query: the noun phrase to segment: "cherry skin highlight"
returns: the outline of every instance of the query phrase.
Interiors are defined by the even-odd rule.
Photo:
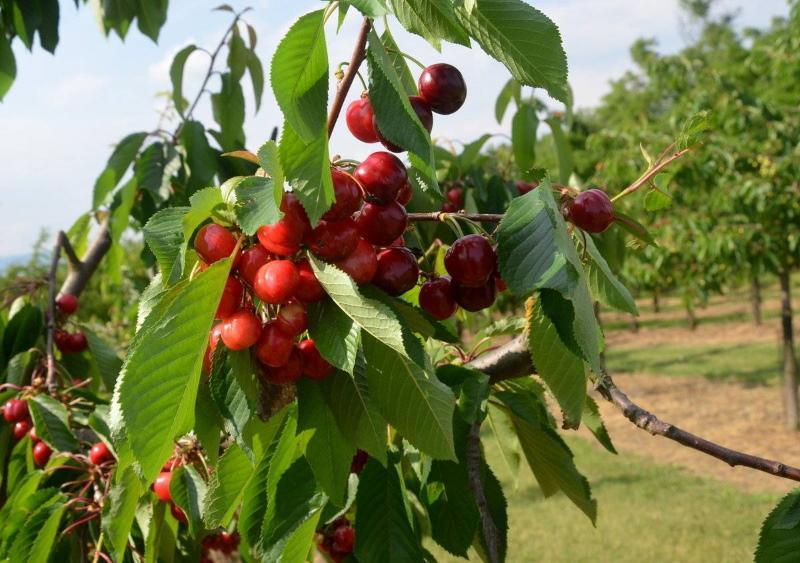
[[[24,436],[30,432],[31,428],[31,423],[27,420],[22,420],[15,423],[12,429],[12,434],[15,440],[21,440]]]
[[[613,204],[606,193],[599,189],[590,189],[580,193],[568,207],[568,219],[579,228],[587,232],[594,233],[599,233],[604,231],[614,222],[614,211]]]
[[[279,209],[284,212],[284,216],[274,224],[260,227],[257,232],[257,237],[264,248],[274,254],[281,256],[290,256],[299,250],[300,244],[311,228],[307,215],[298,198],[293,193],[285,193]]]
[[[443,276],[425,282],[421,287],[419,295],[419,303],[421,308],[427,312],[434,318],[438,320],[443,320],[448,318],[454,314],[458,308],[452,289],[450,277]]]
[[[464,286],[471,287],[479,287],[485,285],[494,272],[496,264],[496,257],[495,252],[490,243],[481,235],[471,234],[456,240],[446,253],[444,261],[447,270],[453,280]]]
[[[198,231],[194,241],[194,247],[196,252],[205,263],[210,264],[219,260],[226,258],[232,254],[236,246],[236,239],[232,233],[226,228],[214,223],[211,223],[204,226]]]
[[[290,355],[294,347],[294,336],[283,332],[275,321],[271,321],[266,324],[256,345],[256,355],[260,362],[266,366],[271,367],[280,367],[285,365],[289,361]]]
[[[231,350],[243,350],[249,348],[257,342],[260,336],[262,327],[260,319],[250,310],[243,309],[238,311],[229,317],[222,323],[221,338],[226,347]]]
[[[157,497],[164,502],[171,502],[172,498],[171,497],[170,487],[172,476],[172,472],[161,472],[156,478],[153,484],[153,489]]]
[[[467,88],[463,76],[458,69],[451,65],[444,63],[439,63],[426,67],[421,74],[418,83],[420,95],[428,104],[433,111],[440,114],[449,115],[461,108],[466,98]]]
[[[53,452],[51,448],[43,441],[38,441],[33,447],[32,453],[34,462],[37,467],[42,467],[46,465],[50,458]]]
[[[394,155],[383,151],[373,153],[357,166],[354,172],[354,176],[364,190],[368,198],[381,203],[387,203],[396,200],[400,191],[408,180],[408,173],[402,161]]]
[[[403,206],[396,201],[383,205],[366,202],[356,218],[356,224],[363,239],[377,246],[387,246],[403,234],[407,226],[408,220],[407,212]]]
[[[333,366],[322,357],[312,339],[305,339],[298,344],[297,348],[302,359],[303,373],[311,379],[320,380],[325,378],[333,372]]]
[[[377,257],[378,263],[377,271],[372,283],[390,295],[398,296],[408,291],[415,286],[419,276],[419,269],[417,261],[413,254],[405,247],[390,247],[380,252]]]
[[[3,416],[5,421],[11,423],[19,422],[27,419],[29,415],[27,400],[11,399],[5,403],[3,410]]]
[[[342,260],[335,263],[335,265],[346,273],[359,285],[369,283],[374,276],[377,269],[377,256],[374,247],[363,239],[359,239],[355,249],[352,253]]]
[[[285,260],[276,260],[261,267],[257,273],[254,286],[254,291],[256,295],[261,301],[271,304],[281,304],[286,302],[292,297],[299,282],[299,276],[296,266],[291,261]]]
[[[350,103],[346,111],[345,117],[347,126],[352,135],[359,140],[365,143],[377,143],[379,139],[375,130],[373,122],[374,115],[372,107],[368,97],[363,97]]]

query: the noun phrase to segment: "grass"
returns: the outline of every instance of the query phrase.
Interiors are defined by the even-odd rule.
[[[705,313],[704,309],[696,309],[698,325],[724,324],[735,322],[752,322],[752,313],[743,311],[735,311],[722,314],[710,315]],[[641,319],[638,324],[642,328],[657,329],[681,327],[688,327],[688,317],[684,316],[677,317],[653,317]],[[604,330],[631,330],[631,318],[610,320],[602,322]],[[779,318],[779,311],[765,308],[762,311],[762,320],[768,322]]]

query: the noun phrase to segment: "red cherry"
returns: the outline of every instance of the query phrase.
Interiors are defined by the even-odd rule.
[[[377,256],[374,247],[363,239],[359,239],[355,250],[345,258],[335,263],[335,265],[349,275],[354,280],[356,284],[362,284],[369,283],[374,276],[377,269]]]
[[[157,497],[164,502],[171,502],[172,498],[171,497],[170,487],[172,476],[172,472],[161,472],[156,478],[153,484],[153,489]]]
[[[240,282],[233,277],[229,277],[226,281],[215,315],[215,318],[224,320],[235,312],[240,308],[244,291]]]
[[[613,204],[606,193],[599,189],[590,189],[579,194],[568,208],[568,219],[579,228],[585,231],[593,233],[599,233],[605,231],[611,224],[614,220],[614,211]]]
[[[341,554],[351,554],[355,543],[355,529],[351,526],[348,525],[337,528],[333,533],[333,549]]]
[[[209,334],[209,341],[203,360],[203,369],[205,373],[210,373],[212,369],[212,365],[213,355],[222,336],[223,323],[218,323],[213,326]]]
[[[307,241],[312,252],[321,259],[330,262],[334,262],[347,256],[355,249],[358,239],[358,232],[354,222],[350,217],[337,221],[321,221],[309,236]]]
[[[31,429],[31,423],[27,420],[22,420],[15,423],[14,424],[12,431],[13,436],[15,440],[21,440]]]
[[[397,202],[405,207],[410,202],[413,196],[413,192],[412,187],[409,181],[407,181],[403,186],[398,193],[397,198]]]
[[[438,320],[443,320],[448,318],[454,314],[458,307],[452,290],[450,277],[443,276],[425,282],[420,289],[419,298],[420,307],[426,311],[433,317]]]
[[[360,164],[355,169],[354,176],[369,197],[380,202],[386,203],[396,200],[400,191],[408,180],[407,170],[401,160],[388,152],[375,152],[370,155]]]
[[[455,213],[460,209],[453,204],[448,202],[447,202],[442,204],[441,211],[447,213]]]
[[[532,182],[527,182],[520,180],[515,182],[516,187],[519,194],[522,195],[526,194],[531,191],[535,189],[539,186],[539,182],[534,181]]]
[[[198,231],[194,241],[194,246],[195,250],[202,260],[209,264],[228,257],[232,254],[236,246],[236,239],[232,233],[227,229],[217,224],[212,223],[204,226]]]
[[[351,134],[359,140],[366,143],[375,143],[379,140],[373,124],[373,110],[370,101],[366,96],[352,102],[348,107],[346,111],[346,123]]]
[[[463,189],[459,188],[451,188],[446,192],[446,197],[451,204],[457,209],[461,209],[463,206]]]
[[[369,460],[369,456],[367,452],[363,450],[358,449],[352,459],[350,469],[350,473],[360,474],[363,468]]]
[[[260,362],[269,367],[280,367],[285,365],[289,361],[290,355],[294,347],[293,341],[295,336],[283,332],[275,321],[271,321],[265,325],[256,346],[256,355]]]
[[[92,464],[97,465],[101,465],[102,463],[115,459],[112,453],[104,442],[98,442],[92,446],[89,452],[89,459]]]
[[[323,287],[317,279],[308,260],[301,260],[297,265],[299,280],[295,292],[295,296],[304,303],[316,302],[322,300],[325,296],[325,292]]]
[[[13,423],[22,421],[28,419],[29,413],[27,401],[16,399],[9,399],[5,404],[3,408],[3,416],[6,422]]]
[[[36,433],[35,427],[31,427],[29,434],[29,435],[31,439],[34,444],[40,441],[40,439]]]
[[[408,291],[415,286],[419,276],[419,269],[417,261],[413,254],[405,247],[390,247],[378,253],[378,268],[372,283],[390,295],[398,296]]]
[[[296,382],[301,376],[303,372],[303,368],[302,359],[296,346],[292,346],[287,360],[284,365],[277,367],[270,367],[265,370],[265,377],[267,381],[273,384],[283,385]]]
[[[34,463],[38,467],[42,467],[46,465],[50,458],[53,452],[51,448],[43,441],[39,441],[34,445],[32,450]]]
[[[237,270],[241,278],[251,287],[253,286],[256,274],[259,268],[270,261],[271,257],[268,251],[260,244],[256,244],[242,251],[237,265]]]
[[[489,282],[479,287],[470,287],[464,286],[455,281],[451,283],[454,296],[457,303],[463,308],[468,311],[475,312],[489,307],[494,303],[496,292],[494,279],[490,279]]]
[[[422,98],[418,96],[409,96],[409,102],[417,117],[425,129],[430,133],[433,125],[433,115],[429,104]],[[392,142],[382,134],[378,126],[377,118],[373,118],[373,125],[380,141],[388,150],[396,153],[405,151],[405,148]]]
[[[496,254],[490,243],[482,235],[472,234],[456,240],[446,253],[444,261],[446,269],[453,279],[462,285],[470,287],[479,287],[485,285],[494,272],[496,264]]]
[[[446,115],[452,114],[462,106],[466,98],[467,90],[465,81],[459,70],[453,66],[445,63],[438,63],[425,68],[421,74],[418,83],[420,95],[429,105],[434,112]]]
[[[299,250],[300,244],[311,228],[306,212],[299,200],[294,194],[284,193],[280,208],[284,213],[283,217],[274,224],[260,227],[257,232],[257,236],[260,242],[268,251],[280,256],[290,256]]]
[[[290,260],[276,260],[266,264],[259,269],[255,278],[254,291],[256,295],[261,301],[271,304],[283,304],[292,297],[299,282],[299,276],[296,266]]]
[[[496,291],[499,293],[501,293],[507,290],[507,285],[500,275],[496,273],[494,278]]]
[[[303,372],[309,379],[320,380],[326,378],[334,370],[333,366],[322,357],[312,339],[305,339],[300,342],[297,347],[302,360]]]
[[[362,196],[361,189],[355,178],[343,170],[336,168],[332,168],[331,172],[334,187],[335,201],[331,208],[322,216],[322,220],[331,221],[346,219],[358,210],[361,204]]]
[[[365,203],[356,218],[356,224],[361,235],[365,240],[377,246],[388,246],[405,231],[408,221],[408,216],[404,207],[397,202],[393,201],[385,205],[374,203]]]
[[[306,308],[302,303],[296,300],[291,300],[287,303],[282,305],[274,321],[282,331],[289,335],[298,335],[307,329],[308,323]]]
[[[73,314],[78,308],[79,303],[78,299],[75,295],[69,294],[62,294],[57,298],[55,303],[60,312],[66,315]]]
[[[184,511],[177,505],[173,502],[170,506],[170,512],[173,517],[179,522],[183,524],[187,524],[188,520],[186,515]]]
[[[251,310],[245,309],[241,309],[229,317],[222,323],[221,338],[227,348],[231,350],[242,350],[250,347],[256,343],[260,337],[262,325],[260,320]]]
[[[61,329],[56,329],[54,332],[54,342],[59,351],[63,354],[71,353],[71,339],[69,333]]]
[[[69,335],[69,347],[71,352],[76,353],[80,353],[86,350],[88,346],[88,342],[86,336],[82,331],[78,331]]]
[[[161,472],[169,472],[176,468],[181,466],[183,463],[182,459],[173,457],[168,460],[164,463],[162,467]]]

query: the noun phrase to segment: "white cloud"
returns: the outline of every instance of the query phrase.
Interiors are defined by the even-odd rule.
[[[110,81],[107,77],[85,72],[81,72],[65,79],[60,82],[48,93],[47,98],[48,103],[57,106],[71,105],[79,98],[83,100],[90,99],[100,94],[105,87],[109,85]]]
[[[188,45],[197,43],[192,39],[187,39],[186,41],[170,49],[159,61],[152,64],[147,68],[148,79],[160,87],[168,87],[170,83],[169,71],[174,57],[178,52]],[[208,64],[208,56],[204,53],[196,51],[190,55],[186,62],[184,69],[184,81],[201,78],[205,72]]]

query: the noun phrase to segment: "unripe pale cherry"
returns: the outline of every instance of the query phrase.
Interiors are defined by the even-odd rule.
[[[496,254],[490,243],[482,235],[473,234],[457,239],[446,253],[444,261],[447,270],[453,280],[464,286],[471,287],[479,287],[485,285],[494,272],[496,265]]]
[[[613,204],[605,192],[595,188],[580,193],[567,208],[568,219],[579,228],[589,233],[599,233],[604,231],[614,222],[614,211]]]
[[[327,262],[334,262],[347,256],[355,249],[358,239],[358,231],[353,220],[349,217],[343,220],[333,221],[320,221],[316,227],[309,236],[307,242],[312,253]]]
[[[202,260],[209,264],[228,257],[232,254],[236,246],[236,239],[232,233],[226,228],[214,223],[210,223],[202,227],[195,236],[194,245],[195,250]]]
[[[283,304],[292,297],[299,282],[299,276],[296,266],[290,260],[277,260],[268,263],[261,267],[257,273],[254,285],[254,292],[261,301],[270,304]]]
[[[75,295],[69,294],[60,294],[57,299],[55,303],[60,312],[66,315],[70,315],[74,313],[78,308],[79,303],[78,299]]]
[[[254,312],[248,309],[241,309],[227,318],[222,324],[221,338],[227,348],[234,351],[247,349],[256,343],[260,336],[262,327],[260,319],[256,316]]]
[[[429,105],[434,112],[441,114],[451,114],[460,109],[466,99],[467,89],[463,76],[458,69],[451,65],[444,63],[438,63],[425,68],[421,74],[418,83],[420,95]]]
[[[325,297],[325,293],[324,289],[316,277],[308,260],[304,259],[297,263],[298,277],[298,283],[295,292],[295,297],[304,303],[308,303],[320,301]]]
[[[280,367],[285,365],[289,360],[292,351],[294,347],[294,336],[286,333],[282,330],[275,321],[270,321],[264,327],[256,346],[256,355],[259,361],[266,366],[271,367]]]
[[[451,286],[451,279],[445,275],[425,282],[421,287],[419,295],[419,306],[437,320],[443,320],[448,318],[454,314],[458,308]]]
[[[361,237],[368,242],[377,246],[387,246],[403,234],[407,226],[408,220],[408,215],[404,207],[395,200],[385,205],[374,203],[366,202],[357,216],[355,222]]]
[[[294,299],[281,306],[275,319],[275,322],[283,332],[289,335],[298,335],[307,329],[308,323],[306,309],[305,305],[299,301]]]
[[[354,176],[362,187],[368,198],[383,203],[388,203],[397,199],[398,194],[408,180],[407,170],[401,160],[393,155],[384,151],[371,153],[354,171]]]
[[[372,283],[390,295],[398,296],[408,291],[415,286],[419,276],[419,269],[417,261],[413,254],[405,247],[390,247],[380,252],[377,257],[378,267]]]
[[[366,143],[374,143],[379,141],[378,137],[374,127],[373,120],[374,115],[372,107],[368,97],[363,97],[350,103],[346,111],[346,123],[351,134],[359,140]]]
[[[362,239],[359,239],[356,247],[353,252],[342,260],[335,263],[335,265],[346,273],[353,279],[356,284],[362,284],[369,283],[373,278],[377,269],[377,255],[373,246],[369,243]]]
[[[302,359],[303,373],[311,379],[319,380],[325,378],[333,372],[333,366],[322,357],[312,339],[305,339],[300,342],[297,347]]]

